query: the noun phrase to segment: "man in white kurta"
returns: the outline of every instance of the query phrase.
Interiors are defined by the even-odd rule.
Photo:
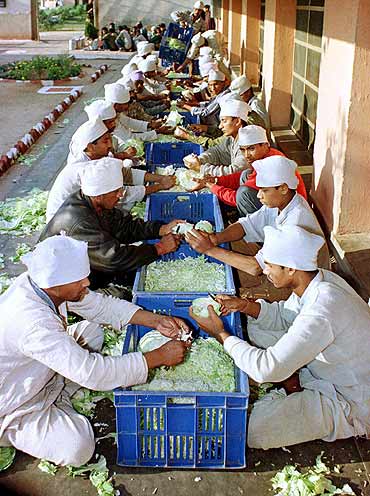
[[[264,272],[276,287],[292,288],[293,293],[287,301],[269,303],[263,300],[251,301],[243,299],[243,306],[235,304],[234,297],[219,297],[223,310],[230,311],[240,310],[248,315],[248,335],[252,344],[224,332],[222,322],[210,308],[211,318],[206,319],[200,324],[212,335],[217,337],[236,364],[255,381],[261,383],[267,382],[278,383],[287,379],[298,371],[299,377],[298,391],[287,395],[283,391],[270,393],[255,403],[249,419],[248,434],[248,446],[255,448],[276,448],[318,439],[328,441],[355,436],[370,436],[370,308],[350,286],[338,275],[323,269],[317,270],[317,253],[323,242],[322,238],[299,227],[287,225],[279,228],[266,227],[264,251],[265,267]]]
[[[91,292],[87,288],[90,269],[86,243],[64,236],[55,236],[38,244],[35,250],[23,257],[29,271],[21,274],[0,298],[1,319],[0,332],[0,446],[12,446],[33,456],[47,459],[57,464],[78,466],[88,462],[94,451],[95,445],[93,430],[88,420],[73,409],[69,396],[81,386],[95,390],[105,391],[146,382],[148,369],[159,364],[160,360],[155,363],[152,356],[134,353],[116,357],[103,356],[99,353],[103,343],[103,330],[100,324],[110,324],[118,330],[130,322],[156,326],[163,334],[173,337],[178,333],[178,326],[184,323],[172,318],[156,316],[131,303]],[[66,325],[67,309],[87,319],[71,326]],[[170,349],[161,350],[167,355],[175,350],[181,353],[178,341],[170,341]],[[177,364],[182,361],[177,353]],[[67,295],[72,301],[64,300]]]

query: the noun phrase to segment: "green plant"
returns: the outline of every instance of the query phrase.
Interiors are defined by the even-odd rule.
[[[98,30],[89,20],[86,20],[85,27],[85,37],[93,40],[98,38],[99,31]]]
[[[28,61],[22,61],[11,64],[9,64],[7,70],[3,65],[2,69],[6,77],[11,79],[24,80],[50,79],[51,80],[64,79],[71,76],[78,76],[81,71],[81,66],[68,56],[48,57],[37,56]]]

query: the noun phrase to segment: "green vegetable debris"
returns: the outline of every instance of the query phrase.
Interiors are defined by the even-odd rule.
[[[12,283],[14,281],[15,277],[8,277],[10,276],[6,273],[2,273],[1,275],[0,273],[0,295],[6,291]]]
[[[113,402],[113,392],[105,392],[93,391],[85,388],[81,388],[74,394],[71,400],[74,408],[77,412],[90,418],[94,415],[96,404],[103,399],[107,398]]]
[[[39,470],[40,470],[53,476],[55,475],[58,469],[58,466],[44,459],[41,459],[40,463],[38,465]]]
[[[136,202],[134,206],[132,208],[130,212],[133,217],[136,218],[144,219],[145,210],[146,206],[146,202],[144,201],[140,202]]]
[[[186,43],[182,41],[175,38],[168,38],[167,43],[169,47],[169,48],[177,50],[182,50],[182,51],[186,49]]]
[[[16,449],[12,447],[0,447],[0,472],[5,470],[11,466],[14,460],[16,452]]]
[[[128,140],[127,140],[122,147],[120,147],[119,151],[123,151],[129,147],[133,147],[137,150],[136,157],[143,157],[145,153],[144,147],[144,143],[142,140],[133,138]]]
[[[94,464],[88,464],[77,468],[72,466],[67,466],[67,472],[69,476],[73,477],[85,475],[90,472],[89,478],[92,484],[97,490],[97,494],[100,496],[112,496],[116,494],[112,482],[112,478],[109,478],[109,472],[106,464],[106,460],[104,456],[100,455],[98,462]]]
[[[175,260],[154,262],[148,265],[146,273],[145,286],[145,291],[152,292],[222,292],[226,290],[226,277],[224,265],[207,261],[203,255],[198,257],[187,257]]]
[[[31,246],[25,243],[21,243],[17,245],[15,256],[9,257],[9,260],[14,263],[20,263],[21,259],[22,256],[32,250]]]

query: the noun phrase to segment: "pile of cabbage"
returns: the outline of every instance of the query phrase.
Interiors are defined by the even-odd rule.
[[[204,392],[235,392],[235,387],[234,367],[233,360],[227,355],[222,346],[213,338],[203,338],[199,337],[193,342],[191,347],[187,353],[184,363],[174,367],[161,367],[150,371],[147,384],[135,386],[133,389],[138,390],[161,391],[174,391],[185,392],[189,391]],[[138,350],[144,353],[157,348],[170,340],[156,331],[150,331],[139,341]]]
[[[191,190],[199,184],[195,182],[194,179],[199,179],[203,178],[203,174],[186,168],[176,168],[172,165],[164,167],[156,167],[156,173],[162,175],[171,175],[175,174],[176,178],[176,185],[168,191],[177,192],[182,192]],[[208,192],[208,188],[204,188],[198,192],[200,193],[204,193]]]
[[[145,287],[145,291],[152,292],[207,292],[224,292],[226,289],[226,275],[224,265],[212,262],[208,262],[203,255],[198,257],[186,257],[175,260],[154,262],[148,265],[146,270]]]
[[[171,38],[168,38],[167,43],[168,47],[172,49],[184,51],[186,48],[186,43],[176,38]]]
[[[145,153],[144,147],[144,143],[141,139],[133,138],[125,141],[125,143],[119,148],[119,152],[121,152],[125,150],[130,147],[134,147],[137,150],[136,157],[143,157]]]

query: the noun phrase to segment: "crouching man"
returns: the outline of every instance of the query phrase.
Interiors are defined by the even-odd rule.
[[[33,252],[23,256],[29,271],[20,275],[0,298],[0,310],[2,315],[0,327],[0,446],[12,446],[37,458],[44,458],[56,464],[79,466],[89,461],[95,449],[94,434],[88,419],[76,412],[72,407],[70,396],[81,386],[95,390],[107,390],[146,382],[149,369],[163,365],[172,366],[181,363],[184,359],[186,347],[181,341],[172,340],[153,352],[143,354],[138,352],[116,357],[103,356],[99,353],[103,343],[103,330],[100,324],[110,324],[118,330],[129,323],[145,325],[156,329],[166,336],[177,338],[180,326],[187,328],[186,324],[179,319],[150,313],[129,302],[88,291],[90,267],[86,243],[64,236],[54,236],[38,244]],[[85,320],[70,326],[66,322],[67,310],[82,316]]]
[[[210,318],[202,319],[192,315],[209,334],[217,338],[238,366],[254,380],[260,383],[268,382],[279,383],[298,373],[298,379],[295,387],[287,388],[292,394],[285,395],[272,392],[255,403],[249,419],[248,442],[249,447],[266,449],[292,445],[317,439],[328,441],[355,436],[370,436],[370,308],[342,278],[327,270],[317,268],[317,254],[324,241],[322,237],[309,232],[298,226],[284,225],[279,228],[265,227],[264,261],[265,266],[264,272],[276,288],[292,288],[292,294],[287,301],[269,303],[263,300],[251,301],[233,297],[217,297],[223,306],[224,312],[241,311],[248,315],[248,336],[254,346],[224,331],[222,322],[209,306]]]

